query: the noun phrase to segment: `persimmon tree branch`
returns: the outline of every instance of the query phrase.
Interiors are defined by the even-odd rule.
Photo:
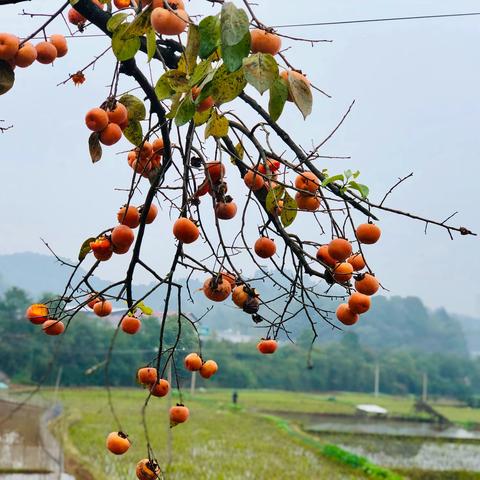
[[[12,4],[16,4],[21,3],[27,1],[32,1],[30,0],[0,0],[0,6],[2,6]]]
[[[31,39],[33,38],[39,33],[45,30],[48,25],[54,21],[57,17],[61,15],[64,10],[68,7],[69,3],[69,1],[67,0],[55,13],[50,16],[46,22],[45,22],[37,29],[35,31],[20,42],[20,46],[27,42]]]
[[[151,184],[145,200],[144,208],[141,215],[139,228],[133,251],[132,257],[127,272],[125,281],[127,292],[127,302],[130,308],[133,304],[132,291],[132,281],[135,268],[140,256],[140,252],[145,231],[146,217],[150,207],[156,194],[156,191],[162,180],[164,178],[165,172],[169,167],[171,163],[171,150],[170,139],[164,116],[163,115],[158,117],[161,122],[162,136],[165,147],[165,163],[156,174]]]
[[[243,92],[239,96],[243,101],[249,105],[262,117],[281,139],[295,154],[300,161],[302,163],[306,166],[322,181],[326,178],[324,174],[320,172],[298,145],[293,141],[290,135],[271,119],[270,115],[251,97]],[[354,199],[344,193],[342,193],[337,185],[333,183],[328,185],[327,188],[333,193],[348,202],[356,209],[375,220],[379,220],[376,216],[371,214],[371,212]]]

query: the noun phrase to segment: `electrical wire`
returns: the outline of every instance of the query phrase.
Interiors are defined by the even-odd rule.
[[[272,28],[287,28],[300,27],[323,26],[341,25],[348,24],[370,23],[381,22],[400,21],[407,20],[430,19],[444,18],[461,17],[476,16],[480,15],[480,12],[471,12],[467,13],[444,14],[434,15],[411,16],[403,17],[392,17],[388,18],[366,19],[342,21],[324,22],[278,25],[273,25]]]

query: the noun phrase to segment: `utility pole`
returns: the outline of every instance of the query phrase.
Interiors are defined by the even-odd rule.
[[[427,373],[423,373],[422,390],[422,401],[426,403],[428,398],[428,375]]]
[[[379,395],[379,387],[380,375],[380,371],[379,364],[377,363],[375,364],[374,377],[374,396],[376,399]]]

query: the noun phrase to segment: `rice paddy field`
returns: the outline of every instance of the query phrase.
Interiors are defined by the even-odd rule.
[[[190,408],[190,420],[170,430],[168,423],[169,403],[175,404],[179,398],[151,398],[146,419],[149,438],[167,479],[233,480],[242,479],[361,479],[365,478],[447,480],[480,478],[480,471],[455,468],[464,451],[480,459],[480,442],[455,442],[450,450],[453,460],[451,469],[442,451],[445,440],[433,440],[431,450],[425,449],[420,438],[391,439],[380,436],[371,437],[310,431],[306,422],[309,415],[354,415],[357,403],[374,403],[388,409],[390,415],[413,419],[418,416],[413,409],[414,398],[345,393],[318,394],[260,390],[238,390],[238,405],[232,404],[232,390],[213,389],[194,392],[194,396],[184,395],[183,402]],[[64,389],[57,396],[64,408],[63,414],[52,424],[52,430],[64,448],[66,470],[80,480],[133,479],[136,462],[146,456],[145,432],[141,412],[147,393],[140,389],[112,389],[112,401],[122,429],[130,436],[133,445],[125,455],[116,457],[105,450],[105,436],[117,428],[104,389]],[[433,405],[451,420],[461,426],[480,424],[480,411],[444,401]],[[421,453],[424,457],[436,449],[444,464],[440,465],[431,455],[425,465],[408,460]],[[52,403],[53,393],[46,391],[41,394],[44,403]],[[402,457],[400,462],[390,460],[389,454]],[[476,465],[467,461],[466,466]]]

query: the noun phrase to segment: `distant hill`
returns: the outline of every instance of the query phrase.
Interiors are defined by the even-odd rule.
[[[460,324],[463,330],[466,334],[466,340],[468,348],[472,355],[477,357],[480,356],[480,319],[464,315],[455,314],[454,317]]]
[[[47,292],[53,292],[55,293],[63,291],[66,279],[72,270],[69,267],[63,266],[51,255],[45,255],[29,252],[6,255],[0,255],[0,289],[4,289],[10,286],[16,286],[26,291],[35,297]],[[95,278],[96,289],[108,285],[108,282]],[[85,270],[79,269],[79,275],[86,274]],[[64,259],[68,262],[72,261]]]
[[[432,311],[426,308],[420,299],[413,297],[404,298],[375,296],[372,308],[355,327],[346,330],[356,332],[361,344],[376,350],[406,349],[427,352],[445,352],[461,355],[480,351],[480,320],[462,316],[450,314],[443,309]],[[0,293],[13,285],[26,291],[34,298],[46,292],[56,293],[63,291],[65,279],[69,273],[68,267],[63,266],[52,256],[30,253],[20,253],[9,255],[0,255]],[[256,337],[250,318],[228,301],[216,305],[202,320],[202,325],[208,326],[211,331],[224,332],[228,330]],[[212,304],[198,289],[202,286],[199,280],[191,280],[189,286],[194,302],[189,301],[186,294],[182,311],[192,313],[198,317],[204,315]],[[298,338],[303,335],[309,324],[308,319],[302,314],[287,324],[292,338]],[[321,318],[318,322],[320,342],[336,341],[342,338],[342,332],[333,331]],[[155,311],[163,311],[165,288],[158,288],[147,302]],[[273,289],[269,292],[265,283],[255,284],[264,299],[277,296],[278,291]],[[147,292],[151,285],[134,286],[134,294],[138,297]],[[101,289],[109,284],[104,280],[96,278],[91,281],[95,288]],[[324,308],[333,309],[334,305],[325,299]],[[173,299],[169,308],[170,312],[178,308]],[[78,273],[79,277],[86,272],[81,269]],[[186,284],[181,279],[179,283]]]
[[[455,315],[449,314],[444,308],[433,311],[427,309],[420,299],[415,297],[401,297],[395,296],[390,298],[378,296],[373,298],[371,310],[364,315],[356,330],[362,344],[377,349],[392,349],[401,347],[406,349],[421,350],[428,352],[446,352],[453,354],[465,355],[469,351],[465,337],[472,334],[471,329],[464,329]],[[480,330],[477,330],[477,337],[480,341]]]

